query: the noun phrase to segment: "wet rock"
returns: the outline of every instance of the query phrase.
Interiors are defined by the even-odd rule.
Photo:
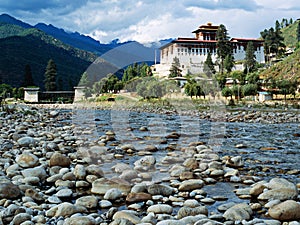
[[[234,157],[229,157],[229,160],[228,158],[225,164],[230,167],[239,168],[237,167],[242,167],[244,166],[244,162],[241,156],[238,156]]]
[[[64,189],[59,190],[56,194],[57,197],[62,198],[67,198],[72,196],[73,195],[73,191],[72,190],[68,188],[64,188]]]
[[[266,187],[264,184],[258,183],[259,184],[255,184],[250,190],[250,194],[254,196],[257,196],[261,194],[262,192],[263,194],[263,192]]]
[[[104,173],[100,166],[98,165],[90,165],[86,167],[86,173],[90,175],[94,175],[98,177],[99,178],[104,177]]]
[[[281,189],[275,189],[266,191],[259,195],[258,198],[260,200],[276,200],[274,199],[283,200],[281,201],[286,200],[297,199],[298,195],[298,193],[296,190],[292,189],[283,188]]]
[[[160,184],[151,184],[153,185],[149,185],[147,189],[148,193],[152,195],[156,195],[169,196],[174,192],[174,189],[171,187],[166,185]]]
[[[158,204],[150,206],[147,210],[148,213],[152,212],[156,214],[171,214],[173,210],[173,209],[170,205],[164,204]]]
[[[89,164],[99,164],[102,160],[103,162],[102,157],[106,156],[108,152],[108,148],[104,146],[93,146],[88,148],[84,147],[80,147],[78,150],[78,158],[80,158],[85,162]]]
[[[49,165],[50,167],[54,166],[69,167],[71,163],[71,160],[66,156],[58,152],[54,152],[49,161]]]
[[[31,215],[30,215],[27,213],[20,213],[14,217],[12,223],[15,225],[19,225],[25,222],[26,221],[31,221]]]
[[[25,169],[21,171],[22,175],[26,178],[27,177],[37,177],[41,180],[45,180],[47,176],[47,174],[45,168],[43,166],[39,166],[37,167]]]
[[[144,202],[148,200],[151,200],[152,199],[152,195],[151,194],[140,192],[142,193],[129,193],[126,198],[126,202],[131,203],[140,202]]]
[[[188,159],[186,159],[183,164],[184,167],[185,165],[185,167],[190,169],[193,170],[197,169],[199,166],[198,161],[196,159],[190,158]]]
[[[0,151],[7,151],[13,148],[13,144],[14,145],[12,141],[8,140],[7,140],[0,138]]]
[[[102,208],[109,208],[113,205],[112,204],[110,201],[106,200],[102,200],[100,201],[99,202],[99,207]]]
[[[118,218],[116,219],[109,224],[110,225],[134,225],[134,223],[133,223],[127,219],[122,218]]]
[[[191,191],[193,190],[202,188],[204,184],[203,180],[199,179],[193,179],[191,180],[186,180],[181,183],[178,189],[180,191]]]
[[[266,184],[266,187],[270,189],[283,189],[281,188],[292,189],[297,190],[297,188],[295,184],[283,178],[274,178],[270,180],[269,183]]]
[[[122,191],[117,188],[113,188],[108,190],[107,190],[104,196],[105,201],[106,200],[109,200],[114,201],[121,198],[123,196]]]
[[[22,153],[21,155],[17,156],[16,161],[18,165],[24,168],[30,168],[34,167],[38,165],[39,161],[38,157],[33,154],[29,153]]]
[[[59,115],[59,111],[55,110],[53,110],[49,112],[49,117],[54,118],[58,116]]]
[[[77,205],[82,206],[88,209],[95,208],[97,207],[98,203],[98,198],[94,196],[85,196],[78,198],[75,203],[76,207]]]
[[[180,208],[177,214],[177,218],[179,219],[189,216],[195,216],[201,214],[206,215],[207,217],[208,213],[208,209],[204,206],[199,206],[194,208],[183,206],[185,207]]]
[[[42,195],[42,194],[37,191],[33,189],[30,188],[25,191],[25,196],[32,198],[33,200],[37,202],[41,202],[45,200],[44,199]]]
[[[76,213],[85,213],[87,212],[86,208],[85,208],[81,206],[76,206],[70,203],[66,202],[60,204],[56,206],[55,206],[47,211],[46,214],[47,217],[54,217],[52,216],[58,217],[62,216],[63,217],[68,217]]]
[[[82,180],[85,179],[86,175],[86,170],[84,166],[80,164],[77,164],[74,169],[73,174],[75,175],[76,179]]]
[[[138,173],[136,171],[132,170],[125,170],[127,171],[123,171],[121,175],[119,176],[120,178],[125,180],[130,181],[133,179],[134,179],[138,177]]]
[[[0,198],[3,199],[3,198],[12,199],[19,197],[21,193],[19,187],[16,185],[15,185],[9,180],[5,177],[0,177]]]
[[[24,136],[26,137],[22,137],[17,141],[20,146],[25,147],[34,146],[36,142],[37,141],[33,138],[28,136]]]
[[[288,200],[281,203],[270,208],[268,212],[270,216],[274,219],[281,220],[279,221],[284,221],[299,220],[300,218],[300,204],[293,200]]]
[[[114,214],[113,218],[114,220],[119,219],[125,219],[129,221],[133,224],[138,224],[142,221],[141,220],[134,211],[124,210],[120,211],[119,211]]]
[[[143,157],[135,162],[135,164],[134,162],[135,168],[141,169],[145,171],[146,171],[154,166],[156,162],[156,158],[153,156],[145,156]]]
[[[240,203],[242,204],[237,204],[230,208],[226,210],[226,211],[223,215],[223,217],[227,220],[232,221],[236,221],[249,220],[251,217],[253,213],[253,212],[250,206],[244,203]]]
[[[96,223],[95,219],[87,216],[76,216],[69,218],[65,221],[64,225],[95,225]]]

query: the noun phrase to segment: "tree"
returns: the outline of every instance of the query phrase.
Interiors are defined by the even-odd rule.
[[[91,83],[89,79],[87,71],[86,73],[85,71],[82,75],[80,80],[78,86],[84,87],[88,87],[92,84]]]
[[[244,96],[250,96],[255,95],[257,94],[258,86],[255,84],[247,84],[242,87],[242,92]]]
[[[229,57],[233,55],[231,45],[226,27],[222,24],[218,28],[216,36],[217,44],[217,54],[220,61],[220,71],[222,75],[224,72],[224,67],[225,69],[224,62],[225,58],[229,55]]]
[[[174,57],[171,67],[169,71],[170,71],[169,78],[178,77],[182,77],[182,73],[181,75],[182,70],[180,69],[180,65],[179,58],[175,57]]]
[[[244,66],[246,69],[247,73],[255,71],[256,65],[257,64],[256,60],[255,51],[254,47],[253,42],[248,42],[246,50],[246,54],[244,62]]]
[[[203,89],[200,84],[195,81],[197,80],[192,79],[188,79],[186,84],[185,85],[184,90],[186,94],[187,95],[191,97],[196,96],[196,98],[199,97],[204,96],[205,99],[205,94],[203,90]]]
[[[166,87],[164,83],[165,82],[162,82],[153,77],[143,77],[145,78],[141,78],[140,82],[137,84],[136,88],[138,95],[139,95],[145,99],[158,98],[159,98],[163,97],[166,93]]]
[[[239,100],[242,96],[243,98],[242,87],[240,85],[234,85],[231,90],[232,90],[232,95],[237,96],[235,97]]]
[[[284,52],[285,47],[284,40],[283,36],[281,31],[279,22],[277,21],[275,25],[275,30],[272,26],[270,29],[266,29],[260,33],[262,38],[264,39],[264,45],[265,55],[269,57],[265,60],[270,62],[271,53],[276,55],[276,57],[282,55]]]
[[[0,97],[6,98],[11,96],[13,92],[13,89],[10,85],[6,84],[0,84]]]
[[[45,75],[44,84],[46,91],[55,91],[57,88],[56,84],[57,74],[57,70],[55,62],[54,63],[53,59],[50,59],[48,62],[46,69]]]
[[[216,73],[215,68],[215,66],[212,60],[211,54],[212,53],[208,52],[207,57],[204,63],[203,71],[207,76],[211,78],[213,74],[215,74]]]
[[[24,80],[21,86],[25,87],[34,86],[35,86],[33,79],[32,74],[31,68],[29,64],[28,63],[25,67],[24,72]]]
[[[228,87],[224,87],[222,90],[222,96],[223,96],[227,99],[229,97],[231,97],[232,100],[232,94],[233,94],[231,89]]]
[[[234,67],[234,58],[232,54],[228,54],[228,56],[227,54],[224,60],[224,64],[223,67],[225,68],[227,73],[230,73],[231,72],[233,67]]]

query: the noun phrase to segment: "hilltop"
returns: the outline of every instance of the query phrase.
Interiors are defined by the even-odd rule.
[[[299,25],[300,21],[298,20],[297,20],[292,24],[291,24],[288,26],[281,29],[283,38],[284,38],[284,44],[285,44],[287,48],[295,48],[297,45],[299,41],[299,34],[300,36],[299,29]]]
[[[300,60],[300,49],[296,49],[294,53],[291,55],[285,58],[284,60],[273,65],[269,68],[263,71],[260,75],[261,77],[266,79],[270,78],[279,79],[286,79],[291,80],[296,79],[300,82],[300,68],[299,64]]]

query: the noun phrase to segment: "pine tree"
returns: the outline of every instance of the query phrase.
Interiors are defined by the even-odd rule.
[[[244,64],[245,69],[246,67],[247,73],[252,72],[255,70],[256,64],[256,60],[255,51],[254,47],[253,42],[250,42],[247,44],[246,53]]]
[[[180,69],[180,65],[179,58],[175,57],[173,60],[171,67],[169,71],[170,71],[169,78],[176,77],[182,77],[182,73],[181,75],[182,70]]]
[[[44,84],[46,91],[53,91],[57,90],[56,82],[57,74],[57,70],[56,65],[53,59],[50,59],[48,62],[46,69],[45,74]]]
[[[203,71],[208,77],[212,77],[212,75],[216,73],[214,64],[212,60],[211,54],[212,53],[208,52],[206,60],[204,63]]]
[[[216,36],[217,42],[217,54],[220,61],[220,71],[222,75],[224,72],[225,64],[224,66],[224,61],[226,57],[226,56],[230,55],[231,57],[233,54],[232,49],[229,38],[228,33],[226,28],[222,23],[218,28]]]
[[[24,80],[21,86],[25,87],[34,86],[35,86],[32,75],[31,68],[29,64],[28,63],[25,67],[24,78]]]

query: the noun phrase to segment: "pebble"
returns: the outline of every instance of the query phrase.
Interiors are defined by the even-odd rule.
[[[186,147],[182,148],[178,145],[177,140],[185,142],[186,137],[179,132],[170,132],[158,138],[150,136],[148,131],[154,132],[155,126],[140,125],[143,131],[134,144],[127,144],[126,138],[128,134],[124,134],[124,140],[118,140],[119,132],[108,130],[104,135],[93,140],[85,139],[92,133],[88,123],[82,128],[68,122],[74,112],[70,113],[58,110],[32,109],[33,114],[25,118],[21,113],[7,115],[4,111],[0,121],[0,125],[5,131],[0,136],[0,166],[1,170],[0,181],[0,224],[55,224],[59,225],[78,224],[82,225],[147,224],[199,224],[276,224],[299,225],[299,185],[282,178],[273,178],[268,181],[268,177],[260,177],[261,173],[247,169],[252,162],[244,158],[243,154],[236,156],[221,156],[215,146],[209,146],[202,142],[185,143]],[[256,117],[263,116],[266,122],[270,116],[262,112],[235,114],[227,112],[227,120],[248,122]],[[286,114],[277,114],[273,121],[300,121],[295,114],[285,118]],[[224,183],[229,184],[237,188],[228,197],[218,185]],[[245,143],[237,143],[235,151],[247,151],[253,147]],[[274,174],[297,175],[299,171],[295,169]],[[264,151],[282,151],[278,146],[270,146]],[[101,163],[111,163],[111,170],[106,172]],[[232,202],[231,197],[235,194],[240,198],[238,203]],[[267,165],[260,171],[273,171],[271,166]],[[125,163],[132,156],[134,160],[134,164]],[[267,215],[271,218],[267,220],[260,219]],[[164,150],[169,150],[166,154],[162,154]],[[162,148],[157,143],[167,146]],[[154,140],[150,145],[148,140]],[[217,211],[210,211],[215,207]],[[221,136],[217,133],[215,138]],[[262,148],[258,144],[257,149]]]

